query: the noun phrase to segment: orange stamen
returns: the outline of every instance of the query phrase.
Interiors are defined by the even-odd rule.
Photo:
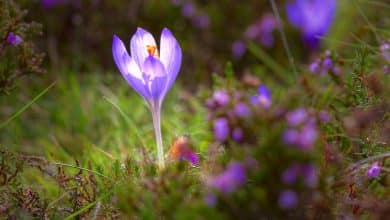
[[[147,47],[146,45],[147,51],[150,56],[154,56],[158,57],[158,51],[156,46],[147,45]]]

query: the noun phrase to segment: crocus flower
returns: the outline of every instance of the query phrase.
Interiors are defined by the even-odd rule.
[[[171,32],[165,27],[161,33],[160,46],[160,54],[154,38],[149,32],[139,27],[136,32],[132,37],[130,43],[130,49],[131,57],[128,53],[123,43],[118,37],[114,35],[112,49],[114,60],[120,72],[134,90],[142,96],[146,101],[151,109],[156,138],[158,153],[159,166],[163,167],[164,163],[160,121],[160,111],[163,100],[166,94],[173,84],[178,74],[181,65],[182,55],[181,49],[177,41]]]
[[[271,100],[271,94],[268,88],[264,85],[260,85],[258,88],[258,94],[250,97],[250,100],[253,105],[260,105],[261,107],[268,108],[270,107],[272,103]]]
[[[336,0],[294,0],[286,5],[287,16],[292,25],[300,29],[303,35],[303,38],[307,46],[311,48],[317,48],[320,42],[319,37],[324,36],[328,31],[332,23],[335,14],[336,6]]]
[[[7,40],[8,43],[14,46],[16,46],[23,42],[23,40],[20,36],[15,34],[12,32],[11,31],[8,35]]]
[[[298,200],[298,196],[297,196],[296,192],[295,192],[291,190],[286,190],[282,192],[281,192],[279,196],[279,202],[278,200],[279,206],[280,208],[285,209],[290,209],[294,208],[297,204]]]
[[[368,170],[367,169],[366,176],[369,178],[374,178],[378,177],[381,171],[381,167],[379,166],[379,162],[374,162],[374,164],[373,162]]]
[[[223,117],[215,119],[214,124],[213,126],[215,139],[220,142],[222,142],[226,141],[229,136],[230,131],[228,121],[226,118]]]
[[[210,178],[207,183],[207,185],[221,192],[229,194],[235,191],[239,186],[243,185],[246,181],[246,173],[245,168],[241,163],[237,162],[231,162],[225,171],[218,175]]]

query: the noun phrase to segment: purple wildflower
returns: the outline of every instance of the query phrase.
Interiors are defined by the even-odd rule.
[[[204,14],[200,14],[200,15],[195,16],[192,18],[192,22],[195,27],[202,29],[207,28],[210,24],[210,19],[208,15]]]
[[[366,176],[369,178],[374,178],[378,177],[381,171],[381,166],[380,168],[379,162],[374,162],[374,164],[373,162],[368,170],[367,169]]]
[[[336,0],[294,0],[286,5],[286,9],[288,18],[292,25],[300,29],[303,35],[303,38],[307,46],[314,49],[318,47],[320,41],[319,37],[324,36],[328,32],[331,25],[332,24],[336,9]]]
[[[181,12],[183,16],[189,18],[195,15],[196,9],[195,5],[191,2],[186,2],[182,7],[182,8]]]
[[[293,184],[296,180],[299,174],[300,170],[300,168],[298,164],[293,164],[285,170],[282,174],[281,178],[283,183],[288,185]]]
[[[309,150],[313,147],[318,135],[315,126],[310,125],[306,125],[300,132],[298,140],[297,144],[296,142],[297,147],[298,147],[303,150]]]
[[[317,168],[314,166],[310,164],[306,165],[303,165],[301,169],[302,169],[302,173],[304,182],[306,186],[311,187],[313,187],[312,188],[316,186],[318,181]]]
[[[182,51],[177,41],[171,32],[165,27],[161,33],[160,46],[160,54],[154,38],[149,32],[139,27],[131,39],[130,46],[131,57],[128,53],[122,41],[115,35],[113,37],[112,51],[115,63],[123,76],[134,90],[142,96],[148,103],[152,113],[154,127],[157,144],[159,163],[160,166],[164,166],[160,119],[160,111],[162,103],[166,94],[172,86],[177,76],[180,69],[182,57]]]
[[[380,48],[381,53],[383,58],[388,62],[390,62],[390,44],[386,42],[382,44]]]
[[[41,5],[45,8],[51,8],[56,6],[61,5],[68,3],[68,0],[41,0]]]
[[[205,197],[204,200],[206,205],[210,207],[215,207],[216,203],[217,203],[217,199],[216,195],[212,193],[208,193]]]
[[[326,123],[330,122],[331,118],[331,116],[327,111],[323,110],[322,110],[318,113],[318,117],[321,122]]]
[[[239,186],[243,185],[246,181],[246,174],[244,166],[241,163],[237,162],[231,162],[227,168],[224,172],[216,176],[212,177],[208,180],[207,185],[224,193],[230,194],[231,193],[235,191]]]
[[[11,31],[8,35],[7,40],[8,43],[14,46],[16,46],[23,42],[23,40],[20,36],[15,34],[12,32]]]
[[[256,96],[252,96],[250,99],[251,103],[254,105],[259,105],[265,108],[269,108],[271,105],[272,104],[271,99],[271,94],[268,88],[264,85],[260,85],[258,88],[258,93]]]
[[[281,192],[279,196],[279,200],[278,203],[280,208],[285,209],[291,209],[297,206],[298,198],[297,193],[291,190],[286,190],[282,192]]]
[[[320,66],[318,61],[314,61],[316,62],[311,63],[309,67],[310,72],[314,74],[318,73],[319,69],[320,71]]]
[[[273,32],[277,26],[277,22],[274,16],[270,13],[266,13],[262,18],[253,24],[248,27],[245,32],[245,37],[251,40],[257,40],[264,46],[268,48],[273,46],[274,42]]]
[[[297,126],[303,123],[307,118],[307,114],[306,110],[302,108],[299,108],[293,111],[288,112],[286,116],[286,119],[289,126]]]
[[[298,142],[300,133],[299,135],[299,132],[295,129],[287,129],[283,134],[283,141],[285,144],[292,145],[296,145]]]
[[[238,40],[234,42],[233,41],[232,48],[232,53],[234,58],[237,59],[241,58],[245,53],[246,51],[246,47],[244,42],[239,40]]]
[[[216,103],[219,107],[224,107],[229,104],[230,99],[229,95],[226,91],[220,90],[218,90],[213,93],[213,98]]]
[[[215,139],[220,142],[223,142],[227,140],[229,136],[230,131],[228,121],[227,119],[222,117],[223,118],[219,118],[215,119],[214,124],[213,126]]]
[[[243,130],[240,128],[235,128],[232,132],[232,139],[237,142],[238,142],[242,141],[243,137]]]
[[[234,109],[234,112],[237,117],[246,117],[250,116],[251,112],[250,108],[244,103],[240,102],[241,103],[237,103]]]

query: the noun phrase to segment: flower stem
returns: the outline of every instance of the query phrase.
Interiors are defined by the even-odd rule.
[[[153,123],[155,134],[156,141],[157,147],[158,165],[160,169],[165,167],[164,158],[163,147],[161,131],[160,112],[161,107],[160,103],[153,103],[151,106],[151,108]]]

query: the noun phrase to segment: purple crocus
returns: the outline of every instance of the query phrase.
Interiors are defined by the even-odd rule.
[[[331,25],[333,21],[336,9],[336,0],[294,0],[286,5],[287,16],[292,25],[293,25],[301,30],[303,37],[303,39],[307,46],[314,49],[317,48],[320,42],[320,37],[324,36],[328,32]]]
[[[12,32],[11,31],[8,35],[7,40],[8,43],[14,46],[16,46],[23,42],[23,40],[20,36],[15,34]]]
[[[164,162],[160,120],[160,111],[163,100],[166,94],[173,84],[178,74],[181,65],[182,55],[181,49],[177,41],[171,32],[165,27],[161,33],[160,46],[160,54],[154,38],[149,32],[141,28],[137,28],[136,33],[131,37],[130,46],[131,57],[128,53],[122,41],[114,34],[113,38],[112,53],[116,64],[122,75],[127,81],[133,89],[143,97],[149,105],[152,113],[154,127],[157,145],[159,166],[164,168]]]
[[[374,164],[373,162],[368,170],[367,169],[366,176],[369,178],[374,178],[378,177],[381,171],[381,166],[380,168],[379,162],[374,162]]]
[[[280,208],[285,209],[290,209],[294,208],[297,204],[298,200],[298,196],[297,196],[296,192],[295,192],[291,190],[284,190],[286,191],[282,191],[279,196],[279,200],[278,203]]]
[[[210,178],[207,183],[207,185],[211,187],[224,193],[230,194],[230,193],[234,192],[237,188],[238,187],[242,185],[246,182],[246,173],[245,168],[241,163],[237,162],[231,162],[225,171],[218,175]]]
[[[229,136],[230,131],[228,121],[226,118],[222,117],[220,118],[215,119],[213,126],[215,139],[220,142],[222,142],[226,141]]]

